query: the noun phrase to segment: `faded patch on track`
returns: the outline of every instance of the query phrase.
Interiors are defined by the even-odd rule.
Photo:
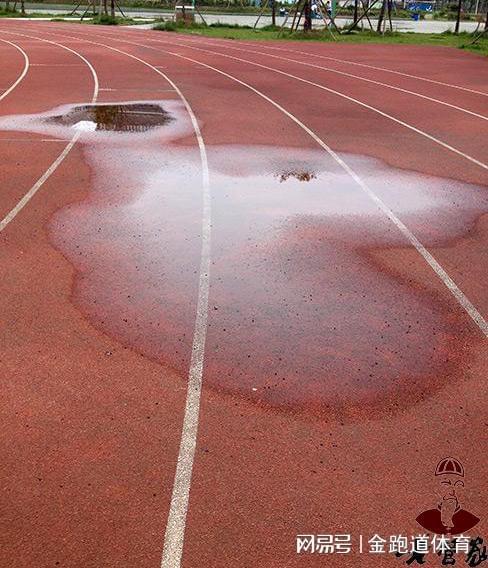
[[[330,158],[317,150],[261,147],[209,147],[213,209],[213,242],[210,308],[205,375],[205,387],[276,409],[315,411],[323,416],[355,420],[376,413],[393,413],[428,396],[451,380],[463,378],[467,362],[481,340],[425,262],[406,244],[401,234]],[[154,102],[176,119],[164,121],[143,132],[102,126],[83,133],[84,153],[93,173],[92,192],[88,200],[71,205],[58,212],[51,224],[51,238],[77,270],[72,299],[94,326],[148,357],[176,370],[185,381],[190,357],[198,281],[201,229],[201,176],[198,150],[178,143],[191,132],[180,108]],[[488,207],[483,187],[392,169],[375,159],[349,155],[344,158],[432,251],[463,239]],[[61,121],[59,109],[47,115],[14,120],[16,128],[58,135],[85,120],[104,125],[109,119],[88,106],[63,108]]]

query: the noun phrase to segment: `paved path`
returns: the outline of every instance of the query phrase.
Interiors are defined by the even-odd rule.
[[[402,19],[393,21],[395,31],[408,31],[420,33],[441,33],[447,30],[454,30],[455,22],[427,20],[417,22]],[[208,23],[220,22],[224,23],[246,25],[254,26],[258,15],[226,14],[203,14]],[[66,5],[26,4],[27,8],[27,13],[65,13],[69,12],[73,9],[73,5]],[[140,9],[130,8],[122,8],[133,17],[153,17],[164,16],[171,17],[173,12],[161,10]],[[474,31],[477,27],[476,22],[461,22],[461,31]],[[271,16],[263,16],[258,24],[259,28],[271,24]],[[338,24],[342,26],[353,22],[352,20],[344,18],[338,18]],[[284,18],[277,17],[277,24],[281,25]],[[316,20],[313,25],[320,25],[320,21]],[[372,18],[372,22],[376,21]]]

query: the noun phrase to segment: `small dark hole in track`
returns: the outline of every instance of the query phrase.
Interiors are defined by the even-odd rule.
[[[48,122],[74,127],[81,130],[94,131],[131,132],[137,133],[163,126],[174,120],[173,116],[157,104],[136,103],[132,104],[98,104],[77,106],[72,108],[68,113],[48,118]]]
[[[294,178],[302,182],[308,182],[317,177],[315,173],[310,171],[302,170],[291,170],[282,173],[278,175],[280,183],[287,181],[290,178]]]

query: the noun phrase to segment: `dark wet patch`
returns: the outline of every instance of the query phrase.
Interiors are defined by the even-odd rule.
[[[340,417],[344,422],[395,414],[430,397],[449,383],[462,380],[478,337],[427,266],[366,197],[346,176],[322,171],[318,157],[297,152],[224,148],[214,161],[243,173],[242,177],[213,171],[212,282],[205,368],[206,388],[264,407],[318,416],[322,421]],[[91,324],[131,349],[185,377],[191,353],[200,257],[201,206],[200,171],[197,153],[165,148],[163,168],[160,151],[146,151],[138,167],[133,144],[120,151],[116,167],[96,149],[90,154],[96,170],[96,199],[65,210],[57,219],[53,239],[79,271],[71,297]],[[367,172],[377,191],[382,191],[429,245],[445,242],[446,234],[462,234],[474,209],[480,206],[473,187],[446,188],[445,180],[424,179],[388,171],[359,158],[347,159]],[[122,167],[125,193],[134,191],[135,198],[118,206],[122,190],[112,182]],[[461,213],[450,206],[469,193],[472,204]],[[297,191],[302,181],[293,173],[315,173],[305,191]],[[286,177],[282,186],[279,172]]]
[[[48,118],[47,122],[78,128],[82,130],[93,131],[142,132],[165,125],[174,120],[173,116],[159,105],[155,104],[138,103],[134,104],[116,104],[86,105],[73,107],[68,113]]]
[[[290,170],[277,175],[278,176],[280,183],[287,181],[290,178],[294,178],[300,181],[304,182],[308,182],[317,177],[315,173],[303,170]]]

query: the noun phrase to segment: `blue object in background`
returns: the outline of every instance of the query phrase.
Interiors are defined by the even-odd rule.
[[[409,11],[418,12],[433,12],[435,3],[436,2],[417,0],[419,1],[412,1],[408,3],[408,9]]]

